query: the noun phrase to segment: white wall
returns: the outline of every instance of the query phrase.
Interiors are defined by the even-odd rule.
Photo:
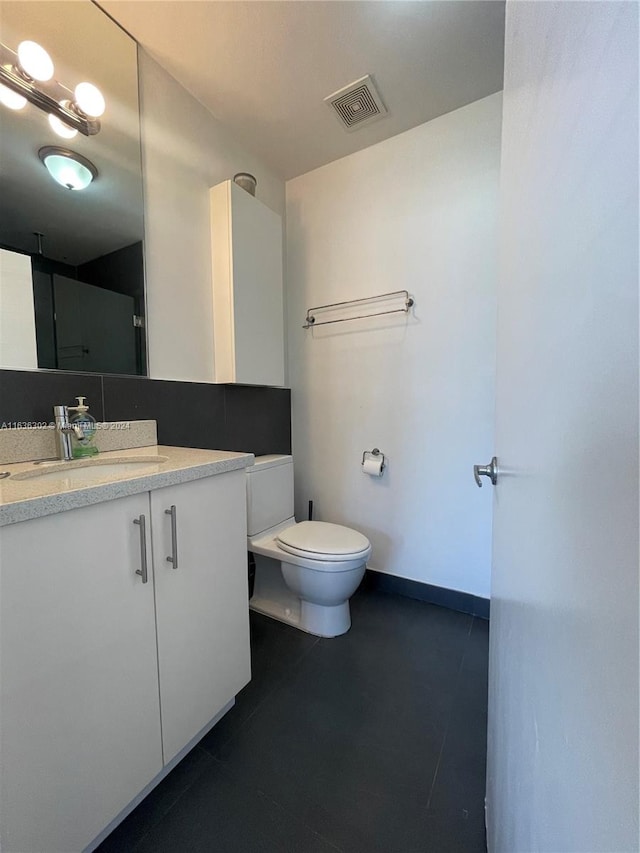
[[[145,250],[147,297],[147,330],[149,345],[149,375],[154,378],[205,381],[214,381],[214,362],[211,272],[211,239],[209,223],[209,188],[241,171],[247,171],[255,175],[258,182],[257,197],[281,215],[284,211],[284,182],[235,140],[226,128],[149,56],[140,50],[141,113],[145,188]]]
[[[498,294],[496,448],[503,472],[495,489],[494,544],[490,645],[487,823],[490,853],[638,853],[638,819],[638,485],[638,3],[508,2],[507,7],[501,186],[501,266]]]
[[[30,256],[0,248],[0,364],[4,368],[33,369],[37,368],[37,357],[31,260]]]
[[[293,447],[296,465],[296,512],[305,519],[308,499],[315,501],[316,518],[349,524],[369,535],[374,547],[370,565],[375,570],[489,597],[491,525],[491,489],[478,490],[473,481],[472,464],[488,462],[493,453],[495,317],[497,261],[497,212],[501,108],[499,93],[288,182],[287,187],[287,282],[289,367],[293,412]],[[301,329],[307,307],[377,294],[407,288],[417,301],[413,315],[356,321],[308,331]],[[379,481],[360,472],[361,452],[378,445],[388,456],[388,470]]]

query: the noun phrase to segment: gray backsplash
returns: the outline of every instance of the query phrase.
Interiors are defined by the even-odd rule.
[[[0,370],[0,426],[10,427],[16,424],[49,423],[52,419],[52,407],[57,404],[74,404],[76,395],[86,395],[91,414],[99,421],[127,421],[156,420],[159,444],[201,448],[251,452],[257,455],[291,452],[291,393],[289,389],[260,386],[225,385],[67,372]]]

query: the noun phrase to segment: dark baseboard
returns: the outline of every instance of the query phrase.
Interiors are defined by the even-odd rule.
[[[412,580],[367,569],[363,583],[366,588],[373,589],[388,593],[392,593],[466,613],[488,620],[490,612],[490,600],[467,593],[440,587]]]

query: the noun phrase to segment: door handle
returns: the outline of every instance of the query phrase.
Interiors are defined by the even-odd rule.
[[[172,564],[173,569],[178,569],[178,555],[177,532],[177,527],[176,506],[172,505],[169,509],[165,510],[165,515],[169,515],[171,518],[171,529],[172,551],[171,556],[166,556],[166,561]]]
[[[133,520],[133,524],[140,526],[140,554],[141,568],[135,571],[137,575],[141,576],[143,585],[148,582],[148,570],[146,544],[146,519],[144,514],[140,514],[139,518]]]
[[[484,466],[476,465],[473,466],[475,480],[478,487],[482,487],[482,482],[480,478],[482,476],[488,477],[493,485],[495,486],[497,482],[498,470],[497,459],[494,455],[489,465]]]

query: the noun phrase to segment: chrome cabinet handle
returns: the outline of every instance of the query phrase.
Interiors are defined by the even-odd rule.
[[[148,583],[148,569],[146,543],[146,519],[144,514],[140,514],[139,518],[133,520],[133,524],[140,526],[140,554],[141,568],[136,571],[136,574],[142,577],[142,583]]]
[[[498,471],[497,458],[494,456],[488,466],[473,465],[475,481],[478,487],[482,487],[482,483],[480,479],[481,476],[485,476],[489,478],[493,486],[495,486],[497,482]]]
[[[174,570],[178,568],[178,555],[177,532],[177,525],[176,506],[172,505],[170,509],[165,510],[165,515],[169,515],[171,518],[172,555],[166,557],[166,561],[172,563],[173,568]]]

